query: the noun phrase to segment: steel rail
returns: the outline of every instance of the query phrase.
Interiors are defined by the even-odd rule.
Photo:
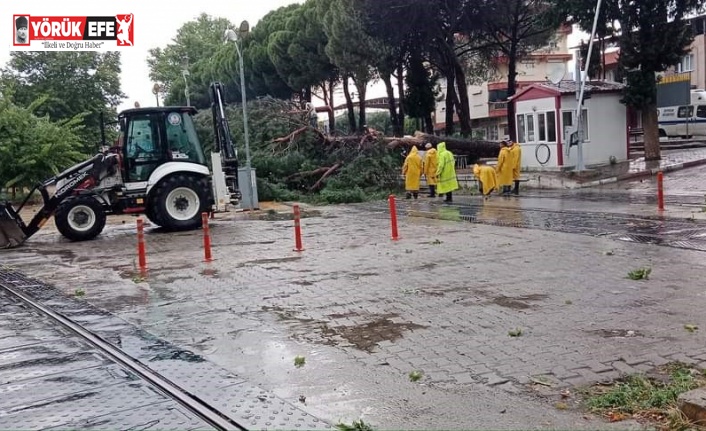
[[[45,306],[28,296],[1,282],[0,286],[9,293],[74,333],[102,352],[112,360],[128,369],[143,379],[154,385],[167,395],[198,416],[217,430],[246,430],[246,428],[232,420],[172,382],[114,346],[110,343],[69,318]]]

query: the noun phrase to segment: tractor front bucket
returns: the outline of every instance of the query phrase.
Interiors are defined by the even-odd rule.
[[[23,229],[24,224],[18,214],[9,202],[0,205],[0,249],[17,247],[26,241],[26,235]]]

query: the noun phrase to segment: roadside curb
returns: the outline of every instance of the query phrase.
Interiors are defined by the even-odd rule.
[[[706,164],[706,158],[703,158],[665,166],[660,168],[655,168],[647,170],[636,172],[589,182],[577,184],[577,188],[585,188],[609,184],[646,177],[651,177],[661,171],[665,173],[677,171],[687,168],[698,166]]]

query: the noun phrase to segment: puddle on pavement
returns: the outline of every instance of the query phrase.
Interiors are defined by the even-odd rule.
[[[243,262],[238,264],[237,267],[251,266],[258,265],[266,264],[283,263],[295,261],[299,260],[303,257],[299,256],[292,256],[292,257],[261,259]]]
[[[268,221],[284,221],[293,220],[293,212],[278,212],[274,210],[269,210],[264,213],[260,214],[256,217],[254,217],[255,220]],[[300,218],[309,218],[320,217],[322,216],[322,212],[318,210],[302,210],[300,213]]]
[[[645,335],[639,331],[632,330],[616,329],[612,330],[600,329],[598,330],[588,330],[584,331],[584,332],[602,337],[603,338],[623,338],[642,337]]]
[[[531,308],[532,306],[531,302],[535,302],[543,300],[548,298],[549,296],[545,294],[531,294],[529,295],[525,295],[513,297],[509,297],[502,295],[496,297],[492,299],[492,303],[500,306],[517,310],[523,310]]]
[[[344,344],[350,345],[360,350],[372,353],[379,343],[386,341],[394,341],[403,337],[405,333],[428,327],[410,322],[397,322],[392,320],[400,316],[396,314],[376,315],[362,315],[356,312],[349,312],[338,314],[332,314],[327,317],[334,319],[339,319],[359,317],[365,317],[367,321],[356,325],[346,326],[332,326],[331,323],[310,318],[298,317],[294,311],[287,310],[282,307],[263,306],[262,310],[266,312],[274,312],[280,320],[292,323],[295,331],[292,338],[333,346]]]

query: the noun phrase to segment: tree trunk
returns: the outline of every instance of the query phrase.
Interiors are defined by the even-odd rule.
[[[429,113],[424,117],[424,121],[425,127],[424,129],[425,133],[432,135],[434,134],[434,125],[431,113]]]
[[[643,134],[645,153],[645,160],[650,161],[661,160],[661,151],[659,137],[659,133],[657,109],[656,103],[652,103],[642,108],[641,113],[644,136]]]
[[[402,136],[403,134],[402,129],[399,124],[399,120],[397,115],[396,100],[395,102],[394,88],[392,84],[390,75],[383,75],[382,79],[385,85],[388,99],[388,108],[394,136]]]
[[[510,55],[508,61],[508,82],[507,95],[508,99],[516,94],[517,57],[517,47],[515,43],[512,43],[510,51]],[[507,106],[508,131],[510,139],[515,143],[517,139],[516,127],[515,110],[514,104],[508,101]]]
[[[458,114],[462,137],[470,137],[472,132],[470,113],[470,103],[469,99],[465,73],[458,60],[455,60],[455,65],[454,65],[456,76],[457,95],[458,95],[460,103]]]
[[[346,100],[347,112],[350,130],[350,134],[355,134],[357,130],[356,123],[354,108],[349,89],[349,84],[348,79],[349,79],[346,75],[343,79],[343,87],[344,95]]]
[[[312,100],[312,90],[311,86],[307,86],[304,91],[305,91],[304,94],[305,101],[310,103]]]
[[[404,85],[404,64],[401,60],[397,68],[397,76],[398,98],[399,101],[398,106],[398,122],[400,129],[402,135],[404,135],[405,123],[405,112],[403,103],[405,86]]]
[[[445,134],[448,136],[452,136],[454,133],[454,120],[453,118],[455,101],[456,97],[455,90],[455,81],[453,73],[446,77],[447,81],[447,87],[445,105],[446,112],[445,113]]]
[[[359,81],[354,78],[354,84],[355,84],[359,94],[359,114],[358,131],[363,132],[367,124],[366,117],[366,104],[367,80]]]
[[[329,120],[329,133],[332,134],[335,130],[335,119],[334,106],[335,108],[334,96],[335,80],[331,79],[328,83],[329,91],[328,90],[329,96],[329,100],[328,104],[329,108],[328,114]]]

